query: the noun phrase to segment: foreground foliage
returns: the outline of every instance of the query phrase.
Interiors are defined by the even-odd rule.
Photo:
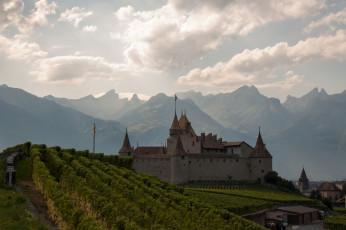
[[[342,215],[339,215],[328,217],[325,218],[323,222],[323,227],[327,229],[331,229],[342,230],[346,229],[346,214]]]
[[[265,228],[247,220],[243,219],[223,208],[216,208],[207,203],[201,203],[191,197],[186,196],[183,188],[169,184],[149,175],[139,175],[129,168],[128,160],[118,159],[75,150],[64,150],[58,147],[48,148],[44,146],[33,145],[31,149],[30,156],[33,166],[33,178],[38,188],[45,196],[53,219],[61,229],[263,229]]]

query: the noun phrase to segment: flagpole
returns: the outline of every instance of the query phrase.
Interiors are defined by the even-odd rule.
[[[95,153],[95,142],[96,128],[95,124],[94,122],[94,126],[93,129],[94,127],[93,138],[93,153]]]
[[[175,95],[175,115],[176,113],[176,103],[177,97],[175,93]]]

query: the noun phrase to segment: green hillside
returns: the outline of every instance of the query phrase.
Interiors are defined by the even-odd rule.
[[[182,188],[162,181],[153,176],[136,174],[131,168],[131,158],[120,158],[116,156],[106,156],[102,154],[94,154],[87,151],[76,151],[72,149],[62,149],[58,147],[47,148],[43,145],[32,145],[29,153],[33,169],[32,176],[37,188],[45,197],[51,218],[60,229],[246,229],[264,229],[263,227],[240,217],[222,208],[217,208],[205,202],[200,202],[198,198],[191,196]]]

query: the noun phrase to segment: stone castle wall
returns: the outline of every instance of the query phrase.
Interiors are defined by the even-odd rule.
[[[189,181],[208,180],[256,180],[260,177],[263,181],[263,176],[268,172],[272,170],[271,159],[256,158],[252,159],[246,158],[237,158],[229,156],[225,157],[207,157],[199,155],[200,156],[190,156],[191,157],[185,156],[175,156],[171,158],[142,158],[138,157],[134,158],[133,167],[138,174],[142,172],[156,176],[161,179],[174,184],[178,184],[185,183]]]

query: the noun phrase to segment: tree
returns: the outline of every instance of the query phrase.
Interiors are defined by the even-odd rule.
[[[346,181],[343,185],[341,193],[343,194],[341,195],[346,195]]]
[[[322,198],[321,193],[317,190],[312,190],[310,194],[309,198],[314,199],[321,200]]]
[[[267,173],[264,177],[264,181],[267,183],[276,185],[278,181],[278,173],[274,171],[271,171]]]

